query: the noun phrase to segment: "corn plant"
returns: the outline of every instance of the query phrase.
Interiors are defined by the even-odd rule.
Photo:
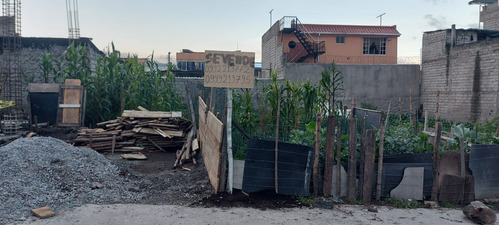
[[[91,73],[90,62],[89,58],[87,57],[87,53],[86,46],[82,46],[80,45],[75,47],[74,43],[71,43],[67,49],[65,57],[66,64],[64,72],[65,74],[65,78],[70,79],[80,79],[83,86],[86,86],[89,82],[90,77]]]
[[[336,100],[336,95],[339,91],[343,90],[343,73],[336,68],[335,62],[332,62],[331,66],[326,68],[322,73],[322,77],[320,81],[321,93],[320,97],[323,104],[323,109],[324,113],[328,113],[328,115],[332,115],[335,111],[335,105],[337,108],[341,108],[341,101]]]
[[[305,122],[312,121],[315,119],[316,114],[319,110],[319,104],[318,106],[319,100],[319,91],[318,93],[319,88],[311,84],[310,80],[308,80],[302,85],[303,103],[303,111],[304,119],[303,119]]]
[[[159,70],[158,65],[153,59],[147,61],[144,65],[139,63],[137,57],[128,57],[123,64],[121,60],[120,52],[115,49],[112,43],[112,52],[107,52],[106,56],[98,58],[95,66],[95,70],[91,71],[85,46],[81,46],[75,47],[72,43],[68,48],[65,55],[66,65],[64,72],[67,78],[80,79],[87,92],[86,122],[91,126],[99,122],[116,118],[117,116],[121,115],[121,106],[122,102],[121,89],[123,88],[124,93],[123,97],[125,109],[134,109],[138,106],[142,106],[151,110],[172,111],[187,111],[185,107],[182,103],[182,98],[177,92],[174,85],[175,79],[174,75],[170,72],[173,67],[168,68],[165,74]]]

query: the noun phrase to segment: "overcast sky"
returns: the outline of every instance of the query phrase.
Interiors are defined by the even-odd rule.
[[[78,2],[81,37],[93,37],[93,43],[103,51],[112,41],[121,53],[133,53],[144,58],[154,52],[156,58],[165,58],[169,51],[173,56],[182,49],[190,49],[194,51],[215,50],[222,50],[226,51],[239,50],[256,53],[256,62],[261,58],[261,37],[269,29],[272,9],[272,19],[273,23],[284,16],[297,16],[302,23],[311,24],[374,25],[379,25],[380,21],[377,16],[383,13],[382,25],[396,25],[401,34],[398,45],[398,56],[420,56],[422,32],[448,28],[454,23],[459,28],[479,28],[479,5],[468,5],[469,0],[419,0],[405,1],[397,0],[359,1],[281,0],[277,1],[261,0],[244,1],[232,0],[179,0],[175,1],[161,0],[82,0]],[[68,27],[65,0],[46,0],[40,1],[22,1],[22,37],[68,37]]]

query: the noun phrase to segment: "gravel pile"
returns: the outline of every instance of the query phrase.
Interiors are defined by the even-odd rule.
[[[91,149],[74,147],[60,140],[48,137],[34,137],[32,138],[22,138],[0,148],[0,224],[4,224],[27,219],[31,214],[30,209],[47,206],[56,211],[63,208],[69,208],[87,204],[133,203],[139,201],[142,197],[136,184],[127,180],[125,176],[120,176],[118,168],[112,164],[105,157]]]

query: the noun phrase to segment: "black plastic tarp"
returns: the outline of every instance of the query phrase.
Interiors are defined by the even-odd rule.
[[[278,194],[293,195],[300,195],[305,196],[309,195],[309,186],[314,154],[312,148],[305,146],[279,142],[278,146]],[[243,179],[242,189],[246,192],[254,192],[271,189],[275,189],[275,142],[263,140],[250,139],[248,144]]]

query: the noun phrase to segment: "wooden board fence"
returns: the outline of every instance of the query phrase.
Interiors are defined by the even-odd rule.
[[[223,124],[212,112],[208,111],[207,106],[200,96],[198,100],[199,104],[199,134],[201,145],[201,149],[203,160],[209,176],[210,181],[214,189],[215,193],[219,192],[221,188],[219,186],[221,157],[221,148],[223,140]]]

